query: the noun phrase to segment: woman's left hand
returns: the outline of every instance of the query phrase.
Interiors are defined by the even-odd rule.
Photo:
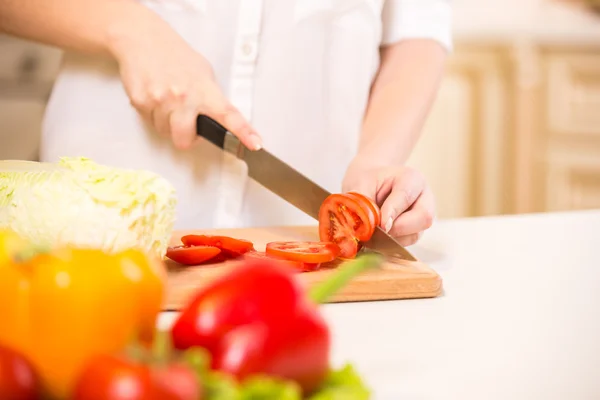
[[[399,242],[402,246],[408,246],[417,242],[425,230],[431,226],[435,217],[435,202],[433,194],[423,176],[417,171],[409,167],[402,166],[368,167],[361,166],[360,163],[352,163],[348,169],[343,182],[342,188],[343,192],[355,191],[374,199],[382,211],[381,227]]]

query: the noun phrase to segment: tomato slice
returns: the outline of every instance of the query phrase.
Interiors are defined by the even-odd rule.
[[[355,258],[356,255],[360,249],[359,241],[354,238],[350,237],[343,237],[336,242],[340,249],[340,253],[339,257],[342,258],[351,259]]]
[[[309,263],[322,263],[334,260],[340,253],[339,247],[335,243],[329,242],[300,242],[289,241],[285,242],[272,242],[267,244],[266,249],[266,254],[285,259]]]
[[[180,246],[176,246],[167,248],[166,256],[170,259],[178,263],[185,265],[197,265],[213,259],[221,253],[221,249],[213,246],[187,246],[184,245]]]
[[[320,266],[320,263],[305,263],[303,262],[284,259],[269,255],[265,252],[251,251],[244,254],[243,257],[246,259],[262,259],[275,260],[282,265],[289,268],[294,269],[300,272],[306,272],[318,270]]]
[[[381,210],[374,200],[364,195],[357,192],[350,192],[346,193],[352,197],[359,198],[363,200],[372,211],[375,217],[375,226],[378,226],[381,222]]]
[[[235,258],[249,251],[254,250],[253,243],[249,241],[225,236],[201,235],[186,235],[181,238],[182,243],[186,246],[212,246],[221,249],[223,257]]]
[[[340,249],[340,256],[346,258],[353,258],[359,250],[359,241],[368,241],[372,235],[375,229],[376,214],[371,209],[367,202],[359,197],[346,194],[332,194],[322,203],[319,213],[319,232],[320,240],[326,242],[332,242],[338,245]]]
[[[359,202],[364,211],[368,214],[368,217],[369,221],[373,221],[373,228],[374,230],[377,225],[377,218],[378,216],[371,206],[370,202],[365,198],[352,193],[347,193],[346,196],[348,196]]]

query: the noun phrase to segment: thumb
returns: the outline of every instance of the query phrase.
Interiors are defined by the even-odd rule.
[[[410,208],[420,195],[423,189],[423,183],[418,179],[414,179],[408,174],[407,174],[394,178],[392,189],[387,197],[384,201],[381,208],[382,217],[381,222],[381,226],[386,232],[390,231],[396,218]]]

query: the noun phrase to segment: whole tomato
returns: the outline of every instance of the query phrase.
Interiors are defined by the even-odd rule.
[[[195,373],[186,365],[175,363],[168,363],[164,365],[157,365],[133,361],[125,357],[113,355],[103,355],[92,359],[78,379],[73,392],[72,400],[201,400],[202,391],[199,381]]]
[[[39,378],[31,363],[21,354],[14,350],[4,346],[0,346],[0,399],[21,400],[37,400],[41,394]]]
[[[182,364],[172,363],[164,366],[154,367],[152,371],[155,387],[156,399],[173,400],[201,400],[202,393],[200,384],[196,375],[190,368]]]
[[[153,394],[153,386],[151,374],[149,368],[145,365],[130,362],[123,357],[108,355],[102,355],[93,359],[87,365],[78,379],[72,394],[72,400],[145,400],[154,399]]]

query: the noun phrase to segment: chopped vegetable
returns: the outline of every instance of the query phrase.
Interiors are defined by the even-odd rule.
[[[197,235],[186,235],[181,238],[183,245],[168,247],[166,256],[172,260],[183,265],[199,265],[207,262],[216,263],[237,258],[250,251],[254,250],[252,242],[225,236]]]
[[[307,263],[299,261],[288,260],[279,258],[272,255],[266,254],[265,252],[251,251],[243,255],[244,259],[249,259],[276,260],[279,264],[288,268],[294,271],[301,272],[306,272],[318,270],[320,266],[320,263]]]
[[[230,258],[235,258],[249,251],[254,250],[253,243],[246,240],[233,238],[225,236],[197,235],[186,235],[181,238],[182,243],[186,246],[213,246],[220,249],[225,257]]]
[[[363,202],[365,204],[370,208],[373,213],[375,217],[375,226],[378,226],[381,222],[381,210],[377,205],[374,200],[371,199],[357,192],[348,192],[347,195],[351,197],[356,198]]]
[[[115,254],[108,254],[99,250],[62,248],[51,251],[40,251],[29,245],[18,248],[12,247],[10,239],[0,245],[0,255],[5,253],[10,261],[0,262],[0,301],[3,305],[2,318],[6,322],[0,330],[0,342],[22,353],[29,358],[39,374],[44,389],[56,397],[64,397],[71,389],[76,376],[88,357],[98,354],[119,351],[131,338],[138,336],[144,342],[151,340],[162,302],[164,269],[161,262],[152,263],[145,254],[138,250],[130,250]],[[1,237],[12,237],[7,233]]]
[[[377,225],[376,222],[381,219],[380,212],[373,212],[374,202],[370,201],[363,196],[351,193],[352,194],[333,194],[327,197],[321,206],[319,213],[319,236],[321,241],[328,242],[332,242],[338,245],[340,249],[339,257],[348,258],[354,258],[360,248],[360,242],[368,241],[371,237]]]
[[[379,256],[369,255],[349,263],[346,268],[341,268],[331,281],[327,281],[312,292],[310,299],[306,296],[294,273],[276,260],[250,260],[198,292],[181,311],[171,330],[173,344],[177,349],[184,350],[201,346],[210,352],[214,369],[231,375],[242,381],[252,376],[263,374],[296,382],[305,394],[311,393],[323,383],[329,371],[330,331],[312,300],[319,302],[364,269],[379,264]]]
[[[28,358],[11,348],[0,345],[0,399],[29,400],[38,400],[41,396],[41,388],[38,375]]]
[[[266,245],[266,254],[276,257],[289,260],[315,264],[318,264],[333,261],[338,255],[340,251],[339,247],[335,244],[330,242],[271,242]]]
[[[121,169],[97,164],[86,158],[62,158],[58,164],[23,161],[0,161],[0,229],[12,229],[25,238],[40,245],[52,246],[59,245],[74,245],[80,247],[91,247],[115,253],[135,246],[160,258],[165,254],[174,226],[176,201],[174,189],[165,179],[151,172]]]
[[[198,265],[208,261],[214,260],[216,256],[221,253],[221,249],[211,246],[197,245],[199,246],[181,246],[169,247],[167,250],[166,257],[178,263],[185,265]]]

